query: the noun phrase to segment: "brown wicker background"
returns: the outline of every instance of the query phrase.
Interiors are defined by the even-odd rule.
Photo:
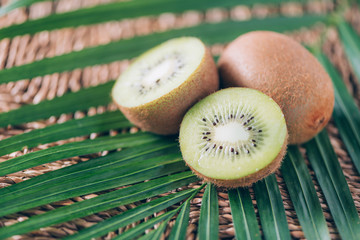
[[[252,7],[240,6],[230,9],[212,9],[205,12],[188,11],[182,14],[165,13],[157,17],[148,17],[110,22],[83,27],[72,28],[38,33],[33,36],[19,36],[10,40],[6,39],[0,40],[0,69],[7,68],[58,55],[96,45],[103,44],[125,38],[194,25],[204,22],[216,22],[231,18],[241,21],[253,18],[261,18],[278,15],[295,16],[305,13],[328,13],[333,11],[336,3],[311,2],[304,5],[296,3],[287,3],[280,6],[256,5]],[[59,73],[22,81],[0,85],[0,112],[5,112],[25,104],[37,103],[45,99],[51,99],[70,91],[77,91],[81,88],[95,85],[117,78],[122,71],[128,66],[129,61],[119,61],[110,64],[95,66],[63,73]],[[288,34],[298,41],[306,44],[318,42],[322,34],[326,33],[323,49],[341,74],[349,90],[356,99],[358,106],[360,99],[360,86],[353,73],[346,58],[338,35],[335,29],[330,29],[326,32],[323,25],[319,24],[309,29],[302,29]],[[5,16],[0,18],[0,27],[22,22],[28,19],[36,19],[57,12],[63,12],[93,5],[111,2],[111,0],[58,0],[60,1],[38,3],[26,9],[18,9]],[[26,235],[15,236],[11,239],[57,239],[76,232],[80,229],[90,226],[111,216],[135,207],[138,202],[55,226],[43,228]],[[327,128],[331,138],[331,142],[339,159],[359,214],[360,212],[360,177],[357,173],[339,136],[338,131],[331,122]],[[0,178],[0,188],[5,187],[23,181],[41,174],[84,161],[100,155],[104,155],[108,152],[72,158],[47,164],[9,175]],[[65,114],[45,120],[24,124],[20,126],[0,129],[0,140],[18,134],[49,125],[66,121],[73,118],[81,118],[85,116],[116,109],[113,105],[92,108],[85,112],[77,112],[73,114]],[[0,227],[7,226],[24,220],[31,216],[43,213],[55,208],[94,197],[101,193],[94,194],[78,197],[10,215],[0,219]],[[304,235],[280,172],[278,170],[277,177],[281,192],[292,238],[297,239],[304,239]],[[234,231],[228,197],[226,190],[218,189],[220,213],[220,238],[234,238]],[[340,237],[311,167],[307,161],[332,238],[339,239]],[[200,210],[202,192],[192,201],[188,234],[188,239],[195,239]],[[99,134],[94,133],[87,137],[74,138],[19,151],[0,157],[0,162],[34,151],[73,141],[77,141],[87,138],[96,138]],[[360,33],[360,13],[357,7],[345,14],[356,30]],[[219,45],[209,46],[214,55],[220,54],[225,46]],[[134,226],[127,226],[107,235],[104,239],[108,239]],[[170,223],[166,231],[166,237],[174,223],[174,218]],[[256,210],[256,204],[252,188],[250,188],[251,195]],[[105,134],[115,135],[118,131],[111,131]],[[138,131],[135,127],[126,131]],[[187,187],[200,186],[198,183]],[[1,5],[8,1],[1,0]]]

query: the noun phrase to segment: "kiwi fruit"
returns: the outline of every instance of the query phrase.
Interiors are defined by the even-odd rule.
[[[179,137],[181,153],[188,166],[200,177],[217,185],[229,188],[248,186],[275,171],[280,165],[286,151],[287,141],[287,129],[284,116],[279,106],[268,96],[254,89],[242,88],[227,88],[212,94],[203,99],[193,106],[186,114],[181,124]]]
[[[219,82],[217,68],[215,63],[209,51],[204,44],[198,38],[192,37],[182,37],[169,40],[151,49],[140,56],[131,64],[125,72],[120,75],[112,90],[112,98],[126,117],[134,124],[144,130],[159,134],[166,135],[178,133],[181,121],[187,110],[198,101],[213,92],[219,88]]]
[[[287,124],[290,144],[297,144],[305,142],[312,138],[323,129],[331,117],[334,105],[334,92],[331,80],[327,73],[317,59],[301,45],[287,36],[278,33],[266,31],[255,31],[240,36],[228,45],[222,54],[218,63],[221,82],[226,87],[246,87],[256,89],[266,94],[275,100],[279,105],[284,113]]]

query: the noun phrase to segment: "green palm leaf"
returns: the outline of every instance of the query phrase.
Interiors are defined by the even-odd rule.
[[[198,228],[198,236],[199,240],[205,240],[218,239],[219,225],[219,217],[218,200],[217,191],[214,185],[210,183],[208,183],[205,190],[203,197],[201,206],[199,223]]]
[[[142,145],[142,144],[155,141],[159,139],[159,137],[151,134],[141,132],[134,134],[123,134],[112,137],[102,137],[91,140],[86,140],[78,142],[74,142],[52,147],[23,155],[4,162],[0,163],[0,176],[2,176],[19,171],[43,164],[67,158],[89,154],[107,150],[113,150],[119,148],[123,148]]]
[[[156,224],[162,221],[167,222],[166,220],[174,216],[178,210],[179,209],[175,209],[175,210],[170,211],[161,215],[151,219],[145,222],[139,224],[133,228],[121,234],[114,238],[112,239],[115,240],[123,240],[134,239],[145,232],[145,230],[146,230],[152,227]],[[95,235],[91,235],[92,238]],[[134,220],[130,221],[133,222],[133,221]]]
[[[161,224],[157,229],[152,231],[153,232],[148,239],[150,240],[155,239],[161,239],[161,236],[164,232],[166,228],[168,221],[170,221],[170,220],[172,216],[171,216],[162,223]]]
[[[107,83],[99,85],[95,87],[91,87],[84,89],[82,89],[77,92],[65,94],[64,96],[58,97],[51,100],[46,100],[34,105],[26,105],[14,110],[0,114],[0,127],[5,127],[9,125],[15,125],[19,124],[47,118],[54,116],[59,116],[64,113],[71,113],[77,111],[86,110],[92,107],[106,105],[111,102],[110,93],[112,87],[114,83],[113,81]]]
[[[22,134],[17,135],[0,141],[0,156],[19,150],[25,146],[29,148],[42,144],[49,143],[64,139],[81,136],[88,135],[91,133],[99,133],[113,129],[117,129],[131,127],[132,125],[120,112],[116,111],[82,118],[80,119],[70,120],[66,122],[49,126],[42,129],[38,129]]]
[[[0,16],[2,16],[17,8],[29,6],[37,2],[45,1],[47,0],[15,0],[13,1],[12,1],[8,4],[0,8]]]
[[[265,19],[253,19],[248,21],[238,22],[230,21],[213,24],[207,23],[193,27],[173,30],[161,33],[156,33],[149,35],[137,37],[94,47],[87,48],[83,50],[45,59],[31,63],[6,69],[0,71],[0,84],[18,80],[31,78],[57,72],[62,72],[99,64],[109,63],[114,61],[132,58],[137,56],[149,49],[162,42],[171,38],[183,36],[196,36],[200,38],[208,44],[221,43],[225,43],[231,41],[241,34],[252,30],[261,29],[276,31],[284,31],[297,29],[303,27],[310,26],[319,21],[323,21],[327,18],[324,16],[312,15],[299,18],[290,18],[280,17]]]
[[[316,191],[307,167],[297,146],[289,146],[287,155],[282,165],[281,170],[298,218],[307,239],[330,239],[328,228],[324,217],[322,211],[319,200],[317,196]]]
[[[278,185],[274,173],[263,180],[260,181],[255,184],[254,187],[259,214],[263,232],[265,239],[290,239],[290,234],[286,218],[285,211],[282,200]]]
[[[201,11],[216,7],[224,8],[225,7],[233,7],[240,4],[238,0],[199,0],[195,1],[189,0],[174,0],[170,1],[166,0],[148,0],[146,1],[136,0],[131,1],[115,2],[107,4],[99,5],[89,8],[84,8],[74,11],[52,15],[39,19],[27,21],[21,24],[9,26],[0,30],[0,39],[5,38],[11,38],[18,35],[33,34],[37,32],[48,30],[94,24],[115,20],[119,20],[147,16],[154,16],[165,12],[180,13],[189,10],[194,10]],[[30,5],[35,0],[29,0],[25,1],[18,1],[0,10],[0,16],[9,11],[18,7]],[[263,0],[255,2],[258,3],[274,4],[284,2],[284,0]],[[256,4],[251,0],[244,0],[240,3],[243,5],[251,5]]]
[[[131,203],[160,194],[195,181],[196,177],[189,171],[165,177],[142,183],[108,193],[100,195],[97,197],[79,202],[50,211],[43,214],[34,216],[25,221],[6,227],[0,229],[0,240],[14,235],[21,234],[37,229],[59,223],[86,216],[98,212],[110,209],[122,205]],[[191,195],[191,191],[187,191],[185,197]],[[183,194],[181,191],[179,195]]]
[[[170,240],[182,240],[186,239],[186,230],[189,222],[190,204],[190,200],[193,198],[189,198],[181,207],[181,210],[178,216],[177,217],[175,224],[173,227],[169,237]],[[204,185],[201,187],[202,188]]]
[[[360,239],[360,220],[355,207],[354,202],[336,155],[332,147],[326,131],[324,130],[312,140],[305,144],[309,160],[315,172],[317,179],[324,194],[330,210],[338,230],[343,239]]]
[[[344,49],[347,56],[354,72],[357,77],[357,78],[360,82],[360,38],[355,32],[349,24],[344,21],[346,20],[340,20],[337,25]]]
[[[323,65],[331,77],[334,85],[335,100],[335,104],[333,114],[333,119],[339,131],[341,137],[355,166],[359,174],[360,172],[360,112],[354,101],[353,97],[349,93],[344,83],[336,70],[332,65],[325,55],[317,53],[317,57]]]
[[[77,239],[75,240],[87,239],[101,236],[109,232],[127,225],[142,219],[147,216],[151,215],[152,213],[160,211],[169,207],[185,198],[186,196],[190,196],[186,202],[193,198],[196,194],[201,188],[182,191],[181,194],[178,193],[157,199],[127,211],[126,212],[108,219],[89,228],[83,230],[76,234],[66,238],[67,239]],[[176,214],[180,207],[179,208],[145,222],[142,223],[118,236],[118,239],[132,239],[143,233],[147,229],[151,227],[157,223],[163,220],[170,218]]]
[[[253,206],[249,191],[245,188],[239,188],[233,189],[228,191],[231,210],[234,226],[236,237],[238,239],[261,239],[261,237],[258,224],[255,213],[254,206]]]
[[[148,144],[141,147],[122,151],[103,157],[55,171],[6,188],[0,189],[1,196],[0,207],[2,207],[1,216],[13,213],[34,207],[68,198],[121,186],[127,185],[177,172],[182,171],[187,169],[184,164],[177,149],[174,144],[157,143],[159,144]]]

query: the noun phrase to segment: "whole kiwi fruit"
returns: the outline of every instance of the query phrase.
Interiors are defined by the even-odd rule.
[[[334,92],[331,80],[329,76],[317,59],[300,44],[292,39],[282,34],[266,31],[255,31],[240,36],[228,45],[222,54],[218,63],[222,84],[226,87],[238,86],[256,89],[266,94],[275,100],[279,105],[284,113],[288,128],[289,138],[289,144],[298,144],[308,141],[321,131],[328,122],[331,117],[334,105]]]
[[[193,37],[182,37],[169,40],[149,50],[137,58],[124,73],[122,73],[112,89],[112,98],[126,117],[137,126],[144,130],[164,135],[174,134],[179,131],[180,124],[183,117],[188,109],[199,100],[216,91],[219,87],[218,71],[215,63],[209,51],[200,39]]]

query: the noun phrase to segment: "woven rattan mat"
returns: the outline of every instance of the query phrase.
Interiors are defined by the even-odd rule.
[[[156,17],[146,17],[128,20],[110,22],[91,26],[37,33],[33,36],[20,36],[10,40],[6,39],[0,41],[0,69],[11,67],[89,47],[139,35],[144,35],[155,32],[195,25],[201,22],[217,22],[230,18],[238,20],[246,20],[250,18],[262,18],[279,14],[292,16],[301,15],[305,13],[325,13],[333,10],[334,5],[317,2],[311,2],[305,5],[294,3],[277,6],[256,5],[252,7],[239,6],[232,9],[212,9],[205,12],[199,12],[189,11],[182,14],[174,14],[166,13]],[[37,103],[45,99],[51,99],[70,91],[76,91],[81,88],[96,85],[116,78],[128,65],[128,61],[118,61],[110,64],[90,67],[73,71],[0,85],[0,112],[8,111],[30,103]],[[18,9],[5,16],[0,18],[0,27],[22,22],[28,19],[39,18],[57,12],[62,12],[93,5],[111,2],[110,0],[61,0],[59,1],[38,3],[26,9]],[[76,232],[80,229],[87,227],[119,213],[135,207],[141,202],[127,205],[62,224],[38,230],[26,235],[12,237],[14,239],[57,239]],[[332,28],[327,33],[323,49],[341,74],[349,90],[356,99],[358,106],[360,98],[360,87],[346,59],[337,32]],[[330,122],[327,128],[334,148],[343,170],[358,211],[360,213],[360,180],[334,125]],[[92,108],[85,112],[77,112],[73,114],[66,114],[41,121],[24,124],[20,126],[0,129],[0,140],[18,134],[49,125],[66,121],[73,118],[80,118],[116,108],[112,105],[103,107]],[[20,182],[44,173],[68,166],[98,156],[94,155],[77,157],[54,162],[3,177],[0,177],[0,188]],[[49,210],[75,202],[94,197],[102,193],[98,193],[74,198],[14,214],[0,219],[0,226],[7,226],[24,220],[31,216],[43,213]],[[303,239],[304,235],[296,215],[280,172],[276,172],[291,234],[294,239]],[[219,188],[220,238],[234,238],[234,231],[228,198],[227,191]],[[310,165],[307,162],[333,240],[340,238],[328,207]],[[307,44],[317,42],[325,27],[319,25],[309,29],[304,29],[288,34],[298,41]],[[192,201],[189,226],[187,235],[189,239],[195,239],[201,204],[202,192]],[[25,149],[0,157],[0,162],[31,152],[68,142],[81,140],[86,137],[81,137],[39,146],[31,149]],[[347,15],[348,20],[352,23],[354,28],[360,32],[360,12],[353,8]],[[220,45],[209,46],[213,54],[219,55],[225,46]],[[104,239],[108,239],[134,226],[133,225],[118,230],[107,235]],[[174,223],[174,218],[169,224],[165,235],[167,236]],[[250,188],[251,195],[256,210],[256,204],[252,188]],[[88,138],[96,138],[99,134],[91,134]],[[200,186],[198,182],[185,188]],[[110,135],[117,134],[117,131],[110,131]],[[125,131],[137,131],[136,127]]]

